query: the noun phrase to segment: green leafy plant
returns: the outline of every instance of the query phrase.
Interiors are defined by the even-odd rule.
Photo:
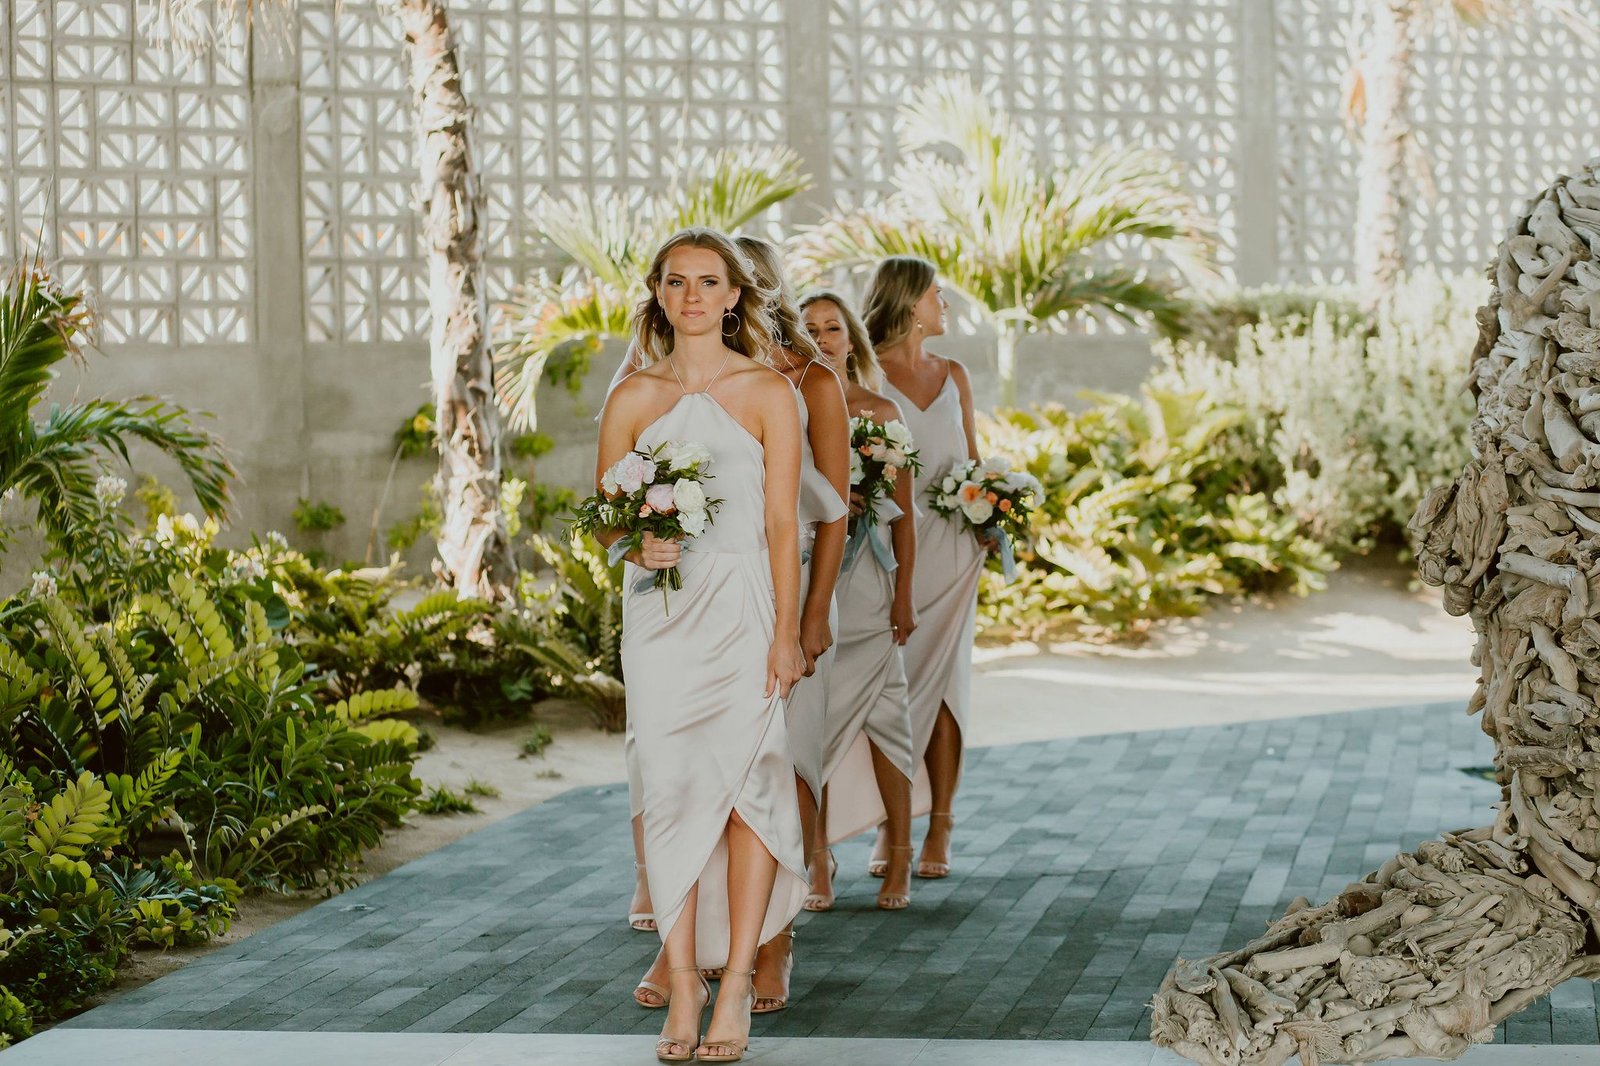
[[[891,255],[915,255],[935,263],[940,278],[960,292],[997,336],[1002,404],[1015,404],[1015,347],[1021,336],[1039,329],[1059,329],[1075,314],[1094,308],[1131,321],[1148,317],[1163,333],[1181,332],[1183,304],[1172,281],[1156,276],[1122,249],[1138,248],[1163,257],[1191,284],[1210,287],[1216,279],[1210,263],[1213,235],[1171,161],[1155,152],[1118,147],[1092,149],[1051,170],[1031,153],[1028,139],[1007,113],[994,107],[965,80],[936,80],[918,90],[900,112],[901,159],[892,176],[893,193],[883,201],[832,214],[801,238],[798,248],[804,273],[875,263]]]
[[[418,809],[425,814],[481,813],[479,809],[468,796],[462,795],[442,785],[438,785],[430,789],[419,802]]]
[[[1475,406],[1467,385],[1468,362],[1476,337],[1473,310],[1482,298],[1482,280],[1420,273],[1403,280],[1370,317],[1356,310],[1353,299],[1312,292],[1295,301],[1277,293],[1255,321],[1208,342],[1185,340],[1158,347],[1164,366],[1152,379],[1156,387],[1226,397],[1244,416],[1221,440],[1220,446],[1249,469],[1248,482],[1336,554],[1368,550],[1380,541],[1404,545],[1403,528],[1430,487],[1451,480],[1468,459],[1468,426]]]
[[[541,724],[536,726],[533,731],[522,741],[519,757],[541,757],[554,739],[548,727]]]
[[[21,262],[0,274],[0,497],[19,496],[34,503],[39,528],[57,549],[72,549],[84,540],[102,506],[95,489],[113,455],[128,464],[130,443],[141,440],[176,461],[208,515],[221,516],[226,510],[233,471],[214,436],[194,426],[185,409],[147,396],[125,401],[98,399],[64,405],[51,404],[41,420],[34,416],[61,361],[79,356],[92,322],[81,295],[66,290],[36,262]],[[5,546],[4,529],[0,526],[0,550]]]
[[[498,798],[501,794],[500,789],[488,783],[472,777],[463,787],[463,793],[467,796],[472,796],[488,798]]]
[[[505,620],[500,627],[500,638],[507,648],[527,657],[545,673],[551,693],[585,702],[600,728],[615,732],[624,728],[626,706],[621,678],[621,565],[611,566],[603,549],[589,537],[572,537],[563,541],[534,535],[531,543],[548,568],[548,574],[528,574],[520,596],[530,609],[531,624]]]
[[[1204,394],[1170,392],[1147,387],[1139,398],[1086,393],[1095,405],[1076,414],[1054,404],[1028,412],[1012,411],[983,423],[984,451],[1006,455],[1041,480],[1045,494],[1033,516],[1031,541],[1018,549],[1019,577],[1008,586],[996,572],[985,575],[979,611],[987,632],[1035,637],[1068,630],[1084,635],[1113,636],[1136,632],[1158,618],[1201,611],[1208,598],[1284,583],[1299,593],[1320,587],[1333,559],[1261,494],[1250,492],[1246,468],[1217,447],[1219,437],[1241,421],[1242,413],[1209,400]]]
[[[303,532],[324,532],[336,529],[345,524],[347,518],[339,507],[323,501],[313,502],[301,496],[292,514],[297,527]]]

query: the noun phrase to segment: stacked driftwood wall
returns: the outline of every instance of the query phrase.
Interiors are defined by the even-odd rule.
[[[1411,522],[1423,580],[1441,588],[1451,614],[1470,613],[1477,635],[1478,687],[1469,707],[1495,742],[1503,797],[1492,825],[1444,835],[1392,860],[1321,907],[1300,899],[1257,940],[1233,952],[1198,961],[1180,960],[1154,999],[1152,1039],[1208,1066],[1280,1064],[1298,1054],[1307,1066],[1417,1056],[1452,1058],[1493,1035],[1493,1026],[1573,976],[1600,977],[1600,569],[1600,165],[1599,161],[1537,196],[1499,249],[1490,304],[1480,310],[1472,382],[1479,404],[1471,435],[1475,457],[1454,483],[1431,491]]]

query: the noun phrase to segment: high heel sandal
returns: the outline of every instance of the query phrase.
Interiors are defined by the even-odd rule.
[[[720,1040],[702,1040],[694,1053],[698,1062],[730,1063],[741,1061],[749,1047],[749,1036]],[[719,998],[727,989],[726,977],[731,976],[742,976],[746,978],[748,991],[746,997],[753,1008],[755,998],[753,982],[754,970],[740,971],[725,968],[723,989],[719,994]],[[712,1049],[721,1052],[731,1052],[731,1054],[707,1054]]]
[[[789,997],[788,992],[789,980],[794,965],[793,942],[795,930],[783,930],[776,936],[787,936],[790,940],[790,948],[784,967],[784,993],[780,996],[765,996],[755,995],[752,976],[752,993],[754,998],[751,1011],[752,1015],[772,1013],[783,1010],[787,1007]],[[765,1007],[761,1004],[772,1004]]]
[[[886,876],[888,865],[888,858],[879,858],[875,855],[868,860],[867,872],[869,876],[880,879]],[[879,840],[883,839],[883,830],[880,825],[879,832]],[[875,841],[874,853],[876,853],[877,845]]]
[[[661,1063],[681,1063],[694,1061],[697,1053],[699,1041],[699,1020],[710,1000],[710,991],[709,986],[702,976],[701,981],[702,998],[697,1011],[693,1034],[684,1040],[663,1034],[656,1043],[656,1056]],[[691,966],[669,968],[669,977],[673,973],[690,971],[698,973],[698,967]],[[686,1049],[682,1054],[676,1054],[672,1052],[673,1047]]]
[[[820,852],[827,852],[830,872],[830,894],[826,896],[815,892],[807,893],[802,902],[802,908],[807,911],[814,912],[820,912],[832,909],[834,902],[831,882],[837,876],[838,864],[830,849],[824,848],[814,848],[812,856]]]
[[[915,876],[921,879],[941,879],[949,876],[950,870],[950,862],[936,862],[924,860],[918,863]],[[952,812],[932,812],[929,816],[931,829],[931,820],[937,818],[948,819],[952,828],[955,819]]]
[[[628,916],[628,922],[631,928],[636,931],[646,932],[655,931],[657,927],[653,911],[642,911],[638,912],[630,912]],[[645,869],[645,863],[634,862],[636,873]]]
[[[880,890],[876,903],[877,907],[884,910],[897,910],[909,907],[910,901],[909,891],[902,893],[890,893]],[[892,846],[888,848],[892,856],[897,853],[907,853],[907,871],[909,875],[910,854],[915,849],[910,845],[904,846]],[[885,877],[887,877],[887,861],[885,867]]]

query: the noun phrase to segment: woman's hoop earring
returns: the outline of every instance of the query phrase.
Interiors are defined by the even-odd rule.
[[[722,323],[725,328],[727,317],[732,316],[735,322],[735,328],[731,333],[724,328],[721,330],[723,337],[732,337],[737,335],[741,326],[741,321],[737,313],[731,310],[725,310]]]

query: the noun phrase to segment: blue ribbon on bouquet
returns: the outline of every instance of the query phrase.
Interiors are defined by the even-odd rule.
[[[866,528],[858,528],[857,532],[847,540],[844,554],[841,564],[841,572],[848,571],[854,564],[860,555],[863,542],[870,544],[873,556],[886,573],[893,573],[897,567],[897,562],[885,538],[879,534],[883,527],[882,521],[877,525]]]
[[[992,531],[998,540],[998,553],[1005,583],[1009,584],[1015,580],[1018,572],[1013,549],[1009,536],[997,529]]]
[[[618,539],[611,544],[607,552],[609,564],[614,566],[623,560],[628,550],[627,537]],[[645,570],[645,575],[633,585],[634,592],[645,593],[654,589],[655,571]]]

